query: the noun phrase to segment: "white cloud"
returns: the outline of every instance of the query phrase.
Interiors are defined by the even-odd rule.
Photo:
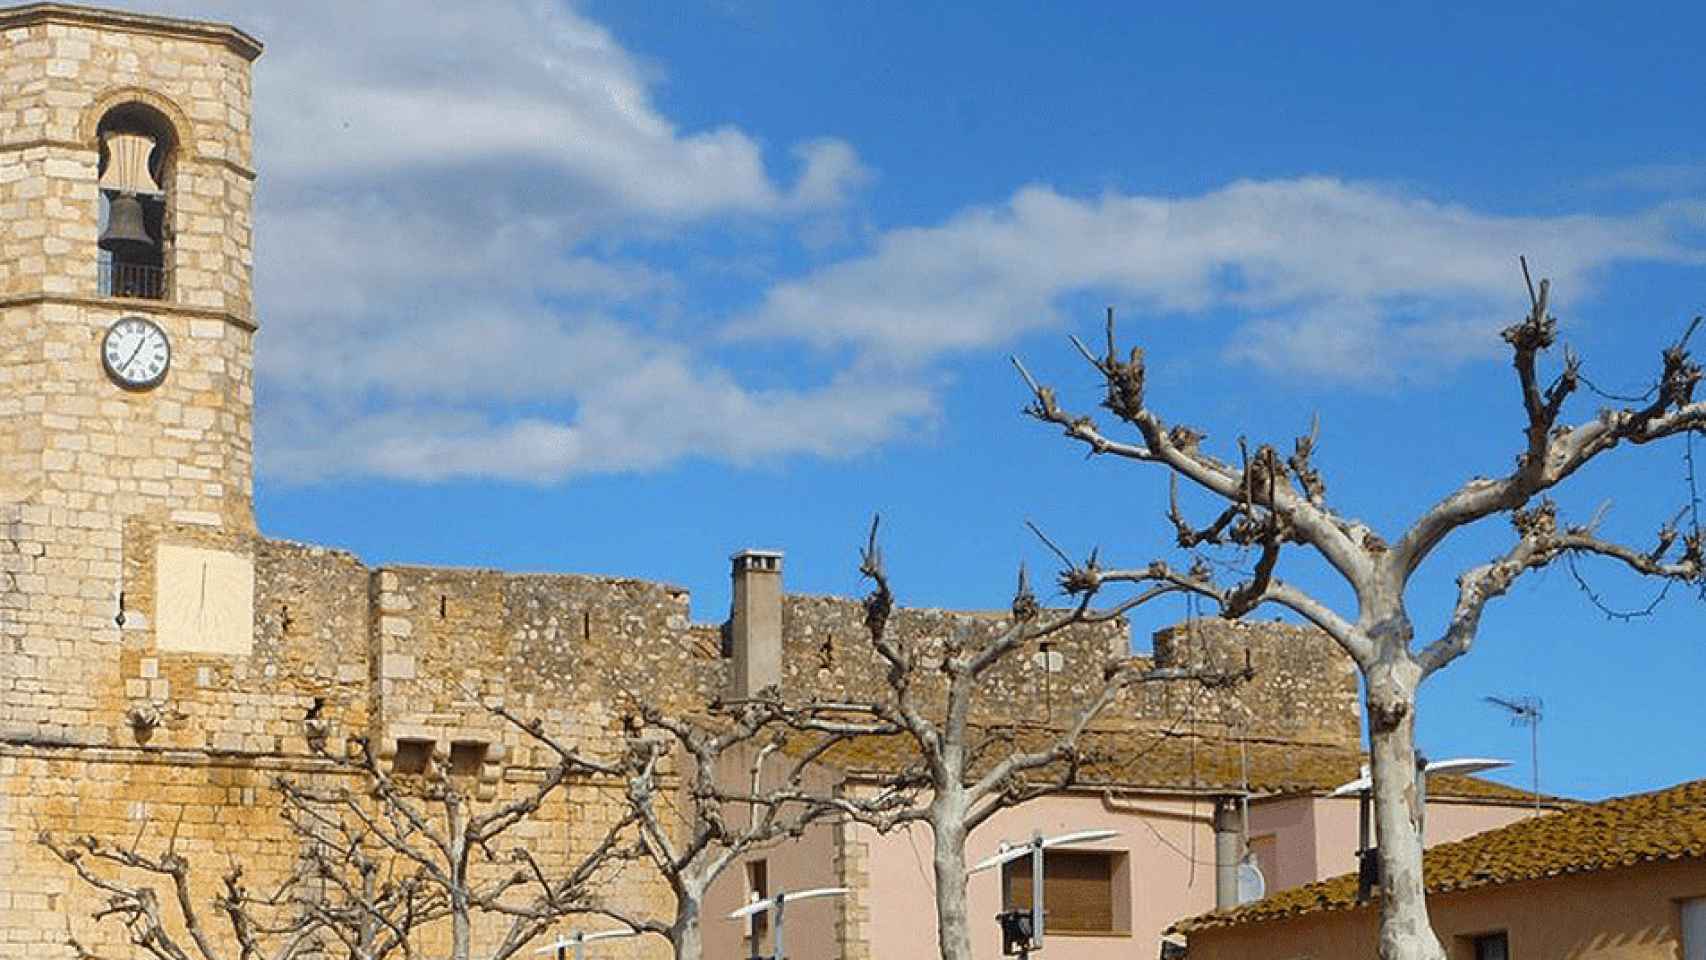
[[[1230,356],[1272,368],[1356,381],[1389,379],[1414,359],[1425,365],[1449,364],[1493,347],[1492,332],[1519,307],[1522,294],[1514,257],[1525,252],[1574,297],[1584,295],[1596,270],[1619,260],[1701,261],[1699,253],[1680,244],[1667,217],[1505,217],[1417,198],[1376,186],[1317,178],[1238,183],[1191,198],[1106,195],[1088,200],[1064,196],[1045,186],[1025,187],[1004,204],[965,211],[939,226],[896,230],[878,239],[869,255],[837,263],[770,290],[760,305],[731,326],[733,337],[792,337],[824,345],[851,344],[896,362],[924,363],[945,352],[999,345],[1024,332],[1059,325],[1055,304],[1062,296],[1090,290],[1132,300],[1143,310],[1192,314],[1226,309],[1257,317],[1231,338]]]
[[[733,126],[683,132],[656,108],[652,94],[660,72],[624,49],[608,31],[565,5],[541,0],[498,0],[424,7],[415,0],[301,0],[275,5],[197,0],[133,0],[129,6],[236,22],[260,36],[268,48],[256,67],[257,156],[268,177],[292,182],[365,181],[382,188],[396,181],[439,177],[441,187],[462,181],[480,192],[521,187],[538,200],[563,192],[622,214],[680,218],[726,213],[769,213],[814,202],[837,202],[862,173],[848,146],[827,138],[798,146],[813,159],[795,189],[771,178],[759,141]]]
[[[306,481],[358,473],[432,480],[469,475],[544,483],[592,471],[652,470],[695,457],[743,464],[792,455],[839,456],[871,448],[930,421],[936,406],[932,362],[949,352],[998,346],[1027,331],[1062,324],[1057,305],[1072,293],[1103,292],[1154,312],[1248,316],[1226,350],[1230,360],[1340,380],[1377,381],[1413,368],[1416,355],[1444,367],[1492,347],[1491,331],[1520,304],[1512,258],[1526,252],[1576,298],[1599,268],[1622,259],[1690,260],[1666,217],[1692,215],[1679,204],[1638,217],[1523,217],[1486,214],[1369,185],[1322,179],[1242,182],[1196,196],[1068,197],[1040,185],[937,223],[868,236],[854,197],[873,177],[849,144],[829,137],[773,146],[730,124],[687,129],[659,108],[661,73],[567,3],[515,0],[425,6],[410,0],[306,0],[264,5],[216,0],[123,0],[130,8],[238,22],[269,45],[256,70],[257,291],[261,314],[258,458],[268,477]],[[753,309],[721,328],[694,304],[701,288],[767,285],[780,243],[798,243],[816,255],[868,240],[868,251],[770,287]],[[755,340],[851,347],[847,368],[810,381],[772,368],[763,389],[736,378],[732,356]],[[708,250],[679,239],[733,224]]]
[[[913,383],[849,374],[810,390],[749,390],[720,373],[697,372],[682,356],[655,344],[645,348],[646,359],[636,367],[598,363],[595,355],[562,371],[561,386],[575,407],[572,417],[507,416],[487,405],[448,402],[441,398],[405,398],[375,412],[329,407],[300,396],[261,411],[262,423],[276,439],[272,459],[273,476],[290,482],[369,473],[427,482],[465,476],[541,483],[583,473],[650,471],[688,460],[711,458],[744,465],[800,454],[840,460],[892,438],[898,424],[927,425],[936,414],[932,391]]]
[[[928,390],[849,373],[765,390],[738,383],[691,315],[663,337],[656,318],[682,296],[683,278],[633,249],[732,217],[812,227],[838,213],[870,175],[849,145],[826,136],[770,151],[750,133],[727,124],[686,130],[662,113],[654,96],[662,74],[568,4],[527,0],[425,6],[413,0],[304,0],[267,5],[209,0],[125,0],[132,9],[235,22],[268,45],[255,70],[256,165],[260,171],[256,282],[263,329],[256,360],[261,389],[257,451],[265,475],[303,482],[359,473],[432,480],[469,475],[549,482],[589,471],[645,470],[695,456],[744,463],[795,454],[836,455],[863,450],[931,416]]]

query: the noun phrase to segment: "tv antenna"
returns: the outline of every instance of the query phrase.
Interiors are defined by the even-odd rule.
[[[1508,698],[1486,695],[1485,701],[1509,713],[1511,725],[1529,726],[1531,734],[1531,770],[1534,809],[1538,814],[1540,807],[1538,740],[1538,730],[1543,717],[1543,702],[1539,697],[1527,696]]]

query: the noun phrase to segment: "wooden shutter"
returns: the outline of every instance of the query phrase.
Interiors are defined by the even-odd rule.
[[[1048,911],[1047,929],[1062,932],[1114,932],[1113,901],[1115,854],[1099,852],[1048,851],[1045,855],[1045,905]],[[1008,909],[1029,909],[1031,905],[1031,863],[1028,857],[1007,864],[1005,873]]]

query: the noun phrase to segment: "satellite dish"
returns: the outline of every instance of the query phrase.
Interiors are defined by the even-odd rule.
[[[1242,905],[1261,900],[1265,895],[1266,887],[1265,878],[1256,863],[1249,859],[1239,864],[1237,871],[1237,904]]]

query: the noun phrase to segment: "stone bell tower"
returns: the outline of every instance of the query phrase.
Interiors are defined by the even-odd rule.
[[[147,625],[169,613],[152,593],[190,589],[232,600],[217,612],[230,622],[246,610],[244,557],[191,555],[173,574],[191,586],[181,589],[154,574],[166,566],[166,544],[252,537],[252,354],[256,323],[252,301],[250,67],[262,47],[233,26],[47,3],[0,8],[0,742],[104,743],[114,739],[121,647],[169,644]],[[206,605],[191,610],[197,637],[218,635]],[[223,632],[240,637],[248,627],[239,623]]]
[[[259,43],[234,27],[46,3],[0,8],[0,502],[65,510],[82,529],[112,531],[128,516],[252,530],[252,309],[250,63],[261,53]]]

